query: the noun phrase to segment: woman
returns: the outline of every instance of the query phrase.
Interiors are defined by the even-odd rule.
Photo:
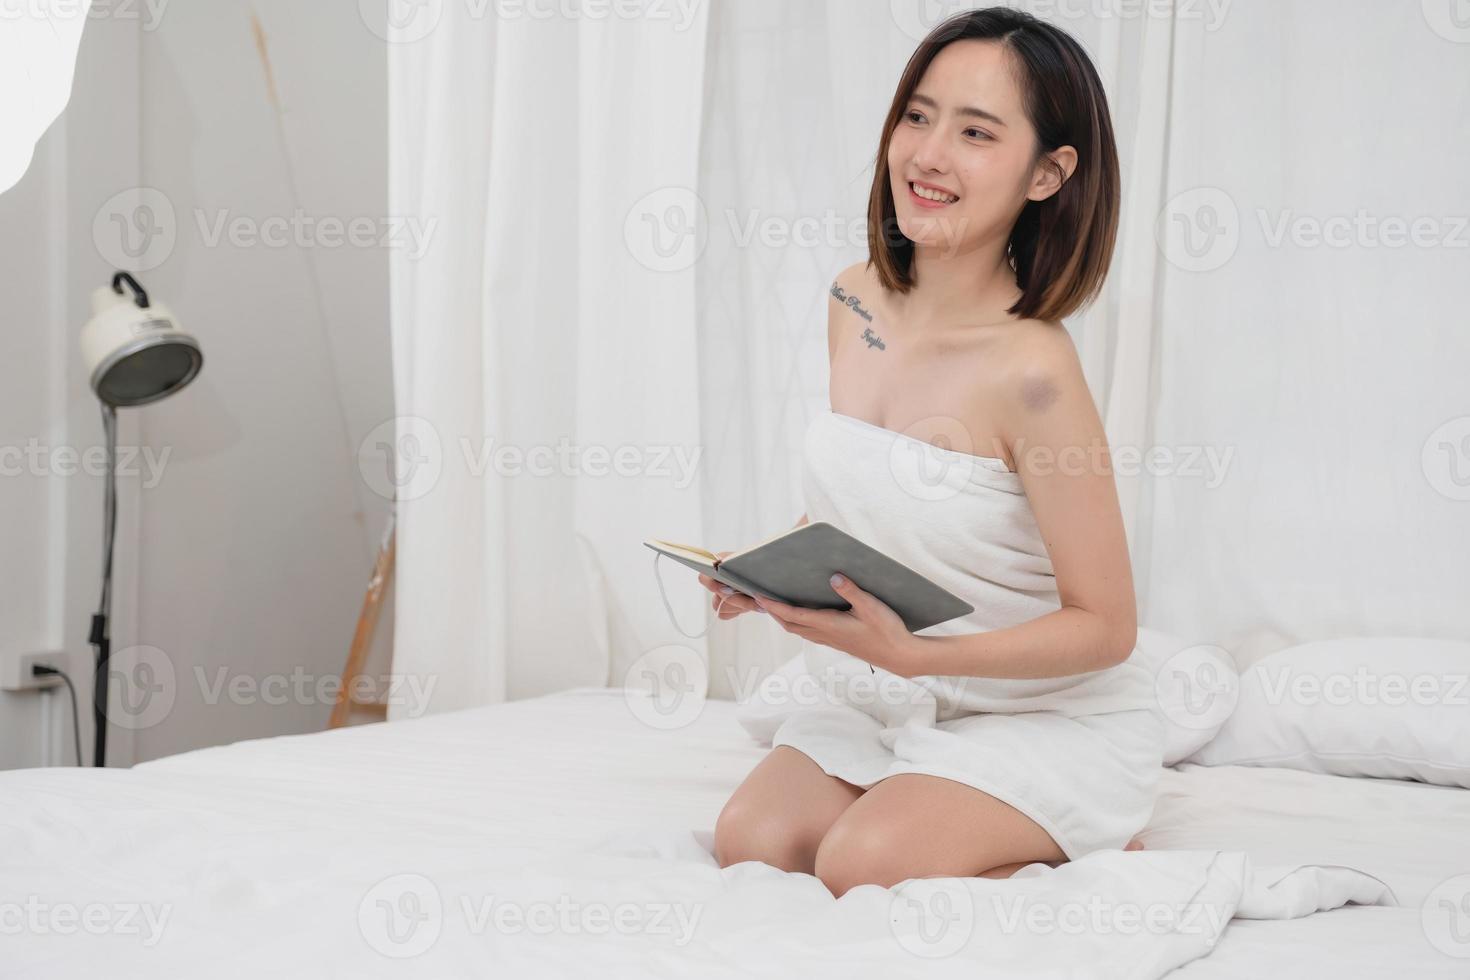
[[[1008,875],[1031,862],[1059,863],[1101,848],[1123,848],[1150,817],[1162,762],[1162,731],[1151,709],[1153,677],[1135,662],[1136,610],[1127,545],[1102,426],[1062,319],[1095,297],[1106,274],[1116,235],[1119,177],[1108,106],[1094,66],[1071,36],[1022,12],[998,8],[964,12],[939,25],[918,48],[902,76],[883,131],[869,206],[869,261],[843,271],[832,286],[828,317],[832,405],[807,431],[804,483],[809,518],[840,526],[970,602],[974,613],[911,635],[893,611],[849,580],[833,579],[851,611],[813,610],[726,593],[705,576],[721,619],[759,610],[808,643],[740,712],[742,725],[773,748],[733,795],[716,823],[716,855],[722,867],[751,859],[819,876],[838,897],[859,883],[889,886],[911,877]]]

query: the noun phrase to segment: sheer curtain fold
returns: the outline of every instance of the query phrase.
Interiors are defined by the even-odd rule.
[[[496,21],[460,18],[462,11],[453,3],[445,8],[445,21],[425,38],[390,45],[390,212],[434,222],[428,248],[420,258],[396,251],[390,259],[395,402],[397,413],[385,451],[398,498],[394,620],[394,671],[433,683],[431,701],[414,706],[438,710],[492,702],[504,698],[504,662],[496,650],[501,602],[490,590],[496,556],[484,543],[495,509],[480,482],[456,462],[460,438],[475,444],[484,433],[484,406],[488,385],[481,354],[493,339],[487,329],[482,290],[489,277],[486,247],[491,205],[488,190],[493,147],[473,127],[491,128],[495,95],[503,83],[495,75],[499,37]],[[389,718],[401,717],[408,703],[390,703]],[[478,48],[482,57],[464,58],[464,51]]]
[[[650,16],[500,16],[497,9],[445,3],[431,32],[389,46],[393,213],[416,215],[435,229],[423,254],[392,256],[399,538],[393,671],[433,690],[420,704],[433,713],[583,684],[614,683],[662,639],[667,621],[653,591],[643,536],[700,536],[700,447],[693,268],[668,261],[662,250],[681,247],[689,193],[697,184],[705,47],[703,5],[653,5]],[[697,622],[703,605],[687,592],[672,596],[687,622]]]
[[[578,259],[576,332],[575,429],[579,443],[614,460],[574,482],[570,526],[594,611],[589,650],[599,669],[594,682],[617,685],[666,668],[665,655],[682,670],[704,661],[704,640],[686,640],[673,633],[653,586],[652,552],[641,545],[645,537],[703,541],[705,453],[701,414],[695,271],[702,243],[698,169],[705,86],[707,5],[699,5],[687,24],[660,18],[583,23],[578,41],[584,66],[576,116],[583,141],[579,173],[571,179],[579,198],[574,248]],[[704,603],[682,575],[684,588],[669,595],[681,622],[701,623]],[[552,689],[566,682],[548,671],[536,676],[534,689]]]

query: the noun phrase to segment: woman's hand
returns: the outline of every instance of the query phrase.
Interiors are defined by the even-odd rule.
[[[923,639],[909,632],[898,614],[878,598],[862,590],[844,576],[834,575],[832,589],[852,606],[850,611],[808,609],[758,597],[752,600],[788,631],[818,644],[836,649],[897,675],[908,678],[932,673],[924,653]]]
[[[701,572],[698,577],[701,584],[713,593],[712,607],[716,609],[719,619],[724,620],[732,619],[745,612],[760,612],[751,597],[736,591]],[[715,553],[721,559],[733,553],[729,550]]]

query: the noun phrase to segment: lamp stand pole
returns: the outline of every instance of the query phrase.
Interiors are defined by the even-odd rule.
[[[95,649],[96,669],[94,675],[93,715],[94,719],[94,767],[105,767],[108,693],[110,669],[110,639],[108,620],[110,613],[113,555],[116,532],[116,456],[117,424],[115,407],[102,402],[102,417],[106,446],[106,479],[104,493],[104,549],[101,594],[98,611],[92,616],[88,641]]]

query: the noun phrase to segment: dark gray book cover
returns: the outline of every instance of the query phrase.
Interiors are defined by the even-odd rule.
[[[911,633],[970,613],[974,607],[913,570],[826,521],[802,524],[772,539],[714,562],[678,549],[689,547],[652,539],[643,543],[648,547],[741,592],[807,608],[850,610],[850,604],[831,589],[830,576],[840,570],[860,588],[876,596],[896,612]]]

